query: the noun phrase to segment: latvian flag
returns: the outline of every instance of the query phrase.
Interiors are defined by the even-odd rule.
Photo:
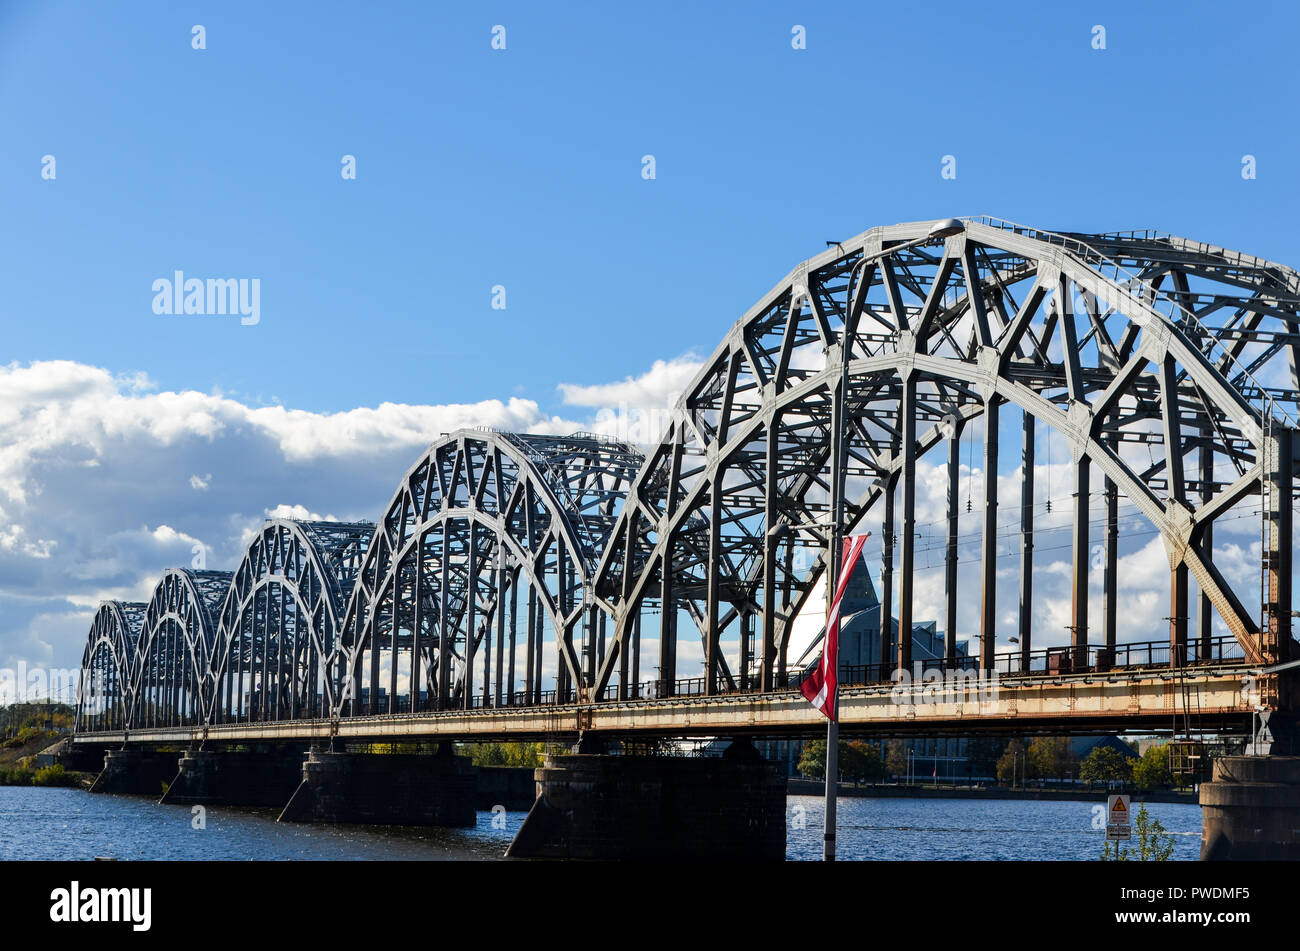
[[[843,555],[840,572],[828,619],[819,666],[801,683],[801,693],[829,719],[834,719],[836,707],[838,642],[841,602],[853,571],[860,557],[869,533],[844,539]]]

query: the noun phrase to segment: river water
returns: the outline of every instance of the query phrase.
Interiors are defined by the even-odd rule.
[[[199,829],[189,806],[161,806],[149,798],[91,794],[75,789],[0,787],[0,860],[85,860],[100,856],[122,859],[239,860],[335,860],[358,859],[487,860],[500,858],[525,817],[523,812],[479,813],[475,828],[455,829],[301,825],[275,823],[275,811],[209,808]],[[841,798],[838,816],[838,852],[841,859],[906,860],[1094,860],[1100,856],[1103,834],[1093,828],[1095,802],[1055,802],[953,799]],[[823,803],[819,797],[790,796],[787,805],[787,859],[812,860],[821,858]],[[1197,805],[1154,803],[1147,808],[1175,838],[1174,859],[1194,860],[1200,855],[1201,813]]]

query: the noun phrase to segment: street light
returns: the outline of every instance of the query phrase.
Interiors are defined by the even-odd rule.
[[[825,530],[833,528],[831,522],[815,521],[798,523],[778,522],[768,528],[767,533],[768,537],[775,539],[783,538],[795,530],[811,529],[816,530]]]

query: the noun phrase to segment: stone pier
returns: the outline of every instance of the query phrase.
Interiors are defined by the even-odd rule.
[[[91,792],[149,795],[158,796],[163,792],[163,786],[176,777],[179,753],[127,748],[109,751],[104,755],[103,768],[90,788]]]
[[[1212,781],[1200,785],[1203,828],[1202,860],[1300,860],[1300,756],[1225,756],[1215,761]]]
[[[474,770],[468,759],[454,756],[450,744],[444,744],[439,754],[397,754],[341,753],[312,750],[301,768],[301,783],[279,816],[280,821],[452,826],[472,826],[476,823]]]
[[[786,843],[786,780],[779,772],[756,755],[749,743],[735,744],[736,754],[721,759],[573,754],[549,758],[545,766],[536,770],[537,799],[507,853],[509,857],[540,858],[715,860],[784,860]]]
[[[194,751],[185,752],[180,758],[177,772],[160,800],[160,804],[192,804],[260,807],[267,806],[282,807],[294,794],[302,781],[303,755],[301,750],[270,752]]]

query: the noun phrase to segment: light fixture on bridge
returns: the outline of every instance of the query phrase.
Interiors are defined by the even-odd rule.
[[[936,239],[939,238],[946,238],[965,231],[965,224],[956,218],[947,218],[936,222],[929,231],[927,237]]]

